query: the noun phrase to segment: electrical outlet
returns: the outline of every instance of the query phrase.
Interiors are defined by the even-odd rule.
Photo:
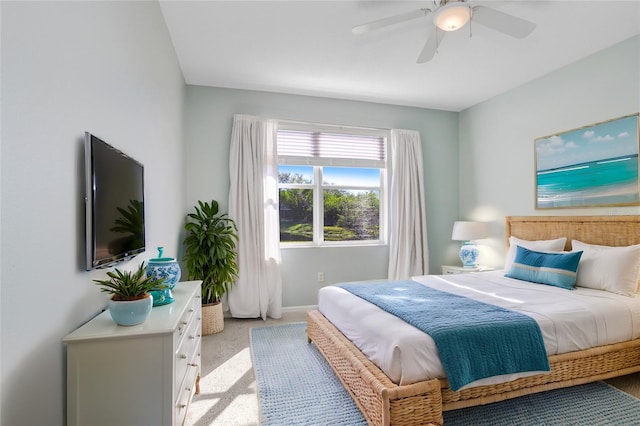
[[[317,277],[318,282],[324,282],[325,278],[324,276],[324,272],[318,272]]]

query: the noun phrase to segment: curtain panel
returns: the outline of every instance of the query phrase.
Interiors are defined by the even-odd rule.
[[[279,241],[278,182],[278,168],[276,142],[276,121],[243,115],[235,115],[233,121],[229,167],[230,173],[229,216],[236,221],[239,236],[238,249],[239,278],[228,294],[228,303],[231,316],[238,318],[282,318],[282,300],[281,261]]]
[[[389,261],[388,276],[390,280],[408,279],[412,276],[428,274],[428,254],[423,169],[420,135],[417,131],[394,129],[391,132],[391,166],[389,233]]]

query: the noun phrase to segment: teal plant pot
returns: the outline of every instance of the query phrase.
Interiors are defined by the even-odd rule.
[[[146,266],[146,276],[164,280],[163,284],[167,287],[163,289],[153,289],[151,293],[154,299],[153,306],[159,306],[169,304],[174,301],[171,291],[179,281],[181,276],[181,269],[178,263],[174,258],[168,257],[162,257],[162,247],[159,247],[159,256],[149,260]]]
[[[114,301],[110,299],[108,303],[108,307],[112,318],[118,325],[125,326],[131,326],[143,323],[147,318],[152,310],[153,302],[153,298],[149,296],[142,299],[130,301]]]

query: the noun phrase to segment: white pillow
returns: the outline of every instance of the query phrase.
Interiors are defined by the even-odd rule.
[[[577,273],[576,286],[604,290],[619,294],[630,296],[634,295],[637,289],[640,270],[640,245],[617,247],[587,244],[577,240],[572,240],[572,251],[583,251]]]
[[[563,252],[566,241],[566,237],[550,240],[524,240],[511,236],[509,238],[509,247],[505,262],[504,270],[508,272],[511,268],[516,255],[516,247],[520,246],[530,250],[545,252]]]

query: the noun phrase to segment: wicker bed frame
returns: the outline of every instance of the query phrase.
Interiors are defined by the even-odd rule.
[[[456,392],[451,391],[445,379],[435,379],[402,386],[396,385],[376,366],[370,361],[318,311],[307,312],[307,334],[310,342],[315,344],[330,364],[364,415],[369,424],[380,425],[408,425],[427,424],[442,425],[444,411],[495,402],[532,393],[587,383],[640,371],[640,339],[574,352],[550,356],[551,372],[496,385],[476,387]],[[562,216],[506,217],[506,237],[512,236],[529,240],[539,240],[567,237],[567,250],[572,239],[594,244],[617,246],[640,244],[640,215],[628,216]]]

